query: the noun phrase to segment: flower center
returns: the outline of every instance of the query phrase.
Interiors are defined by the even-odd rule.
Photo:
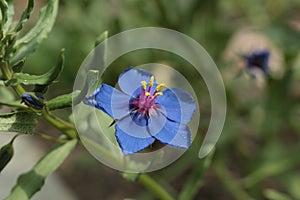
[[[150,113],[151,115],[151,110],[156,107],[155,101],[156,101],[157,96],[162,95],[163,95],[162,91],[160,90],[166,85],[162,84],[157,84],[159,85],[154,84],[154,76],[151,76],[150,80],[148,84],[147,83],[146,81],[142,81],[141,84],[142,86],[140,96],[136,99],[132,101],[132,107],[134,111],[135,109],[138,113],[143,114],[143,116],[149,117]]]

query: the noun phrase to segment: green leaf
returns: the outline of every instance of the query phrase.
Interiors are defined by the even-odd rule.
[[[269,200],[292,200],[289,196],[273,189],[266,189],[264,192],[264,196]]]
[[[96,70],[100,68],[104,67],[106,58],[106,54],[107,44],[106,40],[108,36],[108,31],[104,31],[103,33],[96,38],[95,45],[94,53],[90,69],[92,69]],[[98,45],[102,43],[103,43],[102,45],[98,46]]]
[[[11,90],[10,90],[6,87],[0,87],[0,93],[1,101],[0,99],[1,103],[3,101],[7,102],[15,100],[15,98]]]
[[[40,17],[38,21],[34,27],[23,37],[21,39],[17,40],[14,47],[17,50],[11,59],[11,63],[13,64],[17,62],[27,56],[34,51],[35,51],[39,44],[47,37],[49,32],[51,31],[56,19],[57,14],[58,10],[58,0],[50,0],[47,6],[43,8],[42,9],[40,13]]]
[[[6,102],[8,101],[2,101],[1,99],[0,104],[1,105],[13,108],[30,109],[26,106],[21,104],[20,105],[20,101],[12,101]]]
[[[12,158],[14,154],[13,143],[15,139],[18,135],[15,135],[9,143],[3,146],[0,150],[0,173],[10,161]]]
[[[108,31],[104,31],[102,34],[97,37],[94,46],[95,48],[93,52],[93,58],[91,61],[90,66],[90,70],[88,71],[84,87],[82,89],[80,94],[74,98],[74,105],[76,105],[80,103],[87,94],[89,89],[96,84],[99,80],[98,75],[99,77],[99,66],[102,67],[105,65],[105,58],[106,44],[105,40],[107,39],[108,35]],[[103,45],[99,46],[98,45],[103,42],[105,42]]]
[[[90,89],[94,86],[99,82],[99,77],[98,79],[99,73],[99,71],[97,70],[89,70],[87,74],[86,81],[85,79],[85,84],[83,88],[80,93],[76,96],[73,96],[73,101],[74,105],[76,105],[80,103],[85,97]]]
[[[23,12],[19,21],[17,25],[14,30],[14,32],[18,32],[23,28],[23,24],[30,18],[30,15],[33,9],[34,5],[34,0],[28,0],[28,2],[26,10],[24,11]]]
[[[59,58],[57,64],[53,67],[46,73],[42,75],[33,75],[25,73],[16,73],[14,74],[12,79],[7,82],[7,85],[14,85],[21,84],[21,83],[25,85],[38,85],[46,87],[52,83],[58,76],[62,70],[63,69],[64,61],[64,50],[61,50],[61,53]]]
[[[16,63],[11,67],[14,73],[18,73],[22,71],[24,64],[26,59],[23,59],[21,60]]]
[[[0,4],[1,16],[0,31],[0,40],[2,40],[3,36],[3,24],[5,24],[7,20],[7,13],[8,7],[7,3],[3,0],[0,0]]]
[[[4,24],[7,22],[7,14],[8,6],[5,0],[0,0],[0,6],[2,19],[0,20],[2,20],[1,23]]]
[[[70,107],[72,107],[72,99],[73,97],[76,98],[80,92],[81,91],[74,91],[74,92],[67,94],[56,97],[46,102],[46,104],[49,110],[53,110],[65,108]]]
[[[97,37],[95,43],[95,47],[107,39],[108,35],[108,31],[104,31],[102,34]]]
[[[76,140],[72,140],[64,144],[61,144],[56,146],[38,161],[38,163],[28,172],[19,176],[16,184],[13,188],[10,195],[4,199],[6,200],[26,200],[30,199],[33,195],[41,189],[45,181],[46,177],[52,173],[59,167],[74,148],[77,142]]]
[[[2,24],[3,34],[6,35],[12,22],[13,17],[14,13],[14,8],[13,1],[11,0],[0,0],[0,4],[2,17]]]
[[[9,132],[16,132],[20,133],[29,134],[33,133],[34,128],[37,123],[37,118],[36,114],[27,112],[12,112],[14,113],[2,114],[0,116],[0,131]]]

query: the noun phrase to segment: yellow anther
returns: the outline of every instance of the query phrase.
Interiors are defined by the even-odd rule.
[[[154,98],[159,95],[162,96],[164,94],[161,92],[157,92],[151,97]]]
[[[141,81],[141,83],[143,87],[144,90],[146,90],[147,85],[146,81]]]
[[[154,76],[151,76],[150,80],[149,85],[152,87],[154,83]]]
[[[150,92],[146,92],[145,95],[146,96],[150,96],[151,95]]]
[[[165,84],[159,84],[158,86],[157,84],[156,91],[158,91],[162,88],[160,87],[165,87]]]

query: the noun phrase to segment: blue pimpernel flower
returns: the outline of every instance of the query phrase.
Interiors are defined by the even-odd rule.
[[[247,55],[242,56],[245,60],[246,64],[246,68],[250,74],[254,77],[255,77],[255,74],[253,73],[253,69],[257,68],[261,70],[265,74],[263,75],[268,75],[269,67],[269,62],[270,52],[266,50],[262,50],[258,51],[255,51]]]
[[[95,107],[103,111],[112,117],[116,123],[115,130],[115,135],[120,147],[125,154],[131,154],[143,150],[157,140],[164,144],[179,148],[188,148],[191,143],[191,133],[187,123],[191,120],[196,109],[196,105],[190,94],[179,88],[166,88],[164,84],[157,84],[154,76],[145,70],[129,68],[119,76],[118,83],[120,90],[114,88],[104,83],[90,95],[82,101],[86,104]]]

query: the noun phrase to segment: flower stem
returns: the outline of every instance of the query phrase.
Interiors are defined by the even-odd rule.
[[[174,199],[167,191],[163,189],[161,185],[160,185],[152,178],[149,175],[145,174],[141,174],[138,179],[138,182],[142,184],[150,191],[154,193],[158,197],[163,200],[174,200]]]
[[[66,140],[58,138],[53,137],[42,133],[36,133],[34,134],[44,139],[58,143],[65,143],[69,141],[67,140]]]
[[[73,139],[77,138],[77,133],[75,127],[71,124],[55,116],[50,113],[49,113],[47,108],[45,108],[43,112],[43,118],[49,123],[66,135],[68,138]]]

